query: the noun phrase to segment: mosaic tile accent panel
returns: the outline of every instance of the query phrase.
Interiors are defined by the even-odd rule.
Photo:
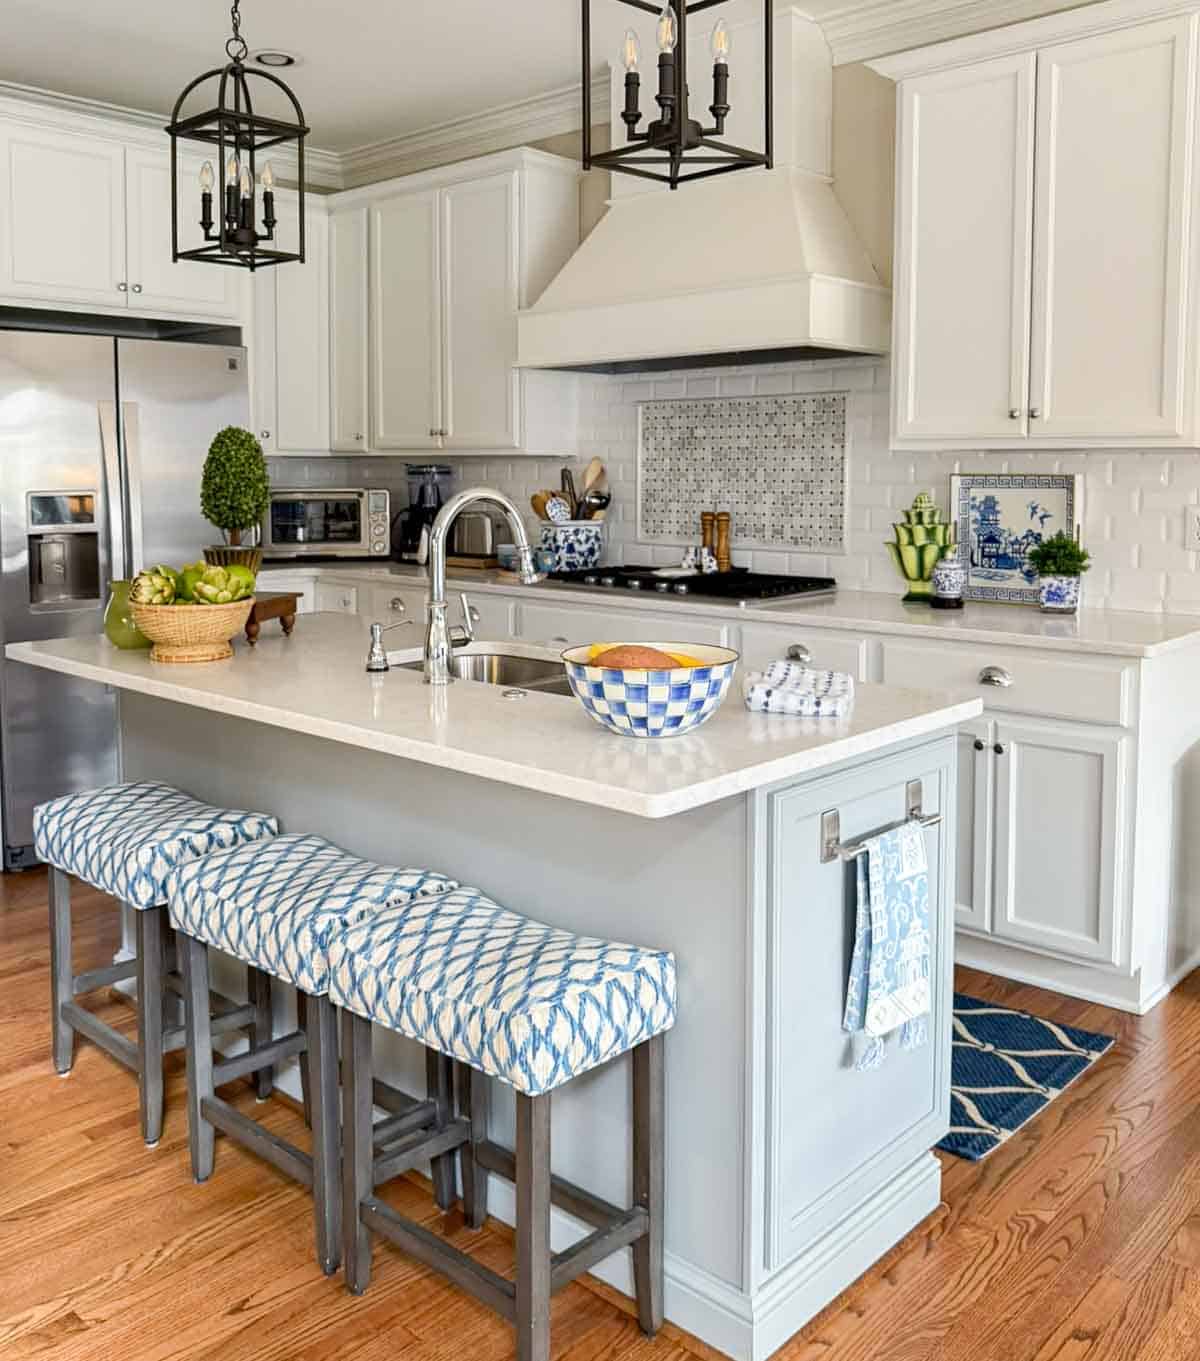
[[[847,472],[846,449],[847,401],[845,392],[648,402],[639,404],[638,523],[640,539],[686,542],[699,541],[701,511],[724,510],[731,512],[733,544],[840,553],[844,549]]]

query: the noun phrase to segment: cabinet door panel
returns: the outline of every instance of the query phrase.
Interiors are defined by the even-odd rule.
[[[1119,963],[1121,903],[1126,834],[1123,815],[1129,739],[1121,734],[1066,724],[998,722],[995,739],[1003,751],[996,757],[995,894],[992,929],[995,936],[1078,958],[1112,964]]]
[[[991,891],[993,840],[993,731],[990,722],[982,721],[960,727],[958,734],[958,832],[956,852],[956,919],[959,927],[983,933],[991,930]]]
[[[1048,49],[1038,56],[1038,114],[1032,405],[1040,411],[1034,436],[1126,439],[1181,436],[1191,384],[1183,374],[1189,312],[1188,287],[1183,271],[1188,217],[1189,139],[1194,71],[1194,16],[1186,16]]]
[[[432,190],[394,196],[371,205],[371,282],[373,302],[372,331],[372,444],[378,448],[406,449],[440,447],[441,414],[442,370],[442,328],[439,270],[438,192]]]
[[[720,625],[691,618],[648,616],[639,611],[601,610],[582,605],[571,607],[552,607],[526,604],[520,603],[520,635],[525,641],[565,645],[599,642],[694,642],[724,646],[727,629]]]
[[[806,630],[801,626],[784,626],[749,624],[741,628],[741,662],[744,670],[760,670],[773,660],[785,658],[789,647],[796,643],[809,648],[813,667],[844,671],[859,680],[865,680],[867,643],[863,640],[821,630]]]
[[[332,449],[359,453],[367,447],[368,419],[368,223],[366,206],[334,213],[330,219],[331,290],[330,295]]]
[[[242,271],[211,264],[172,260],[170,198],[170,157],[168,152],[130,147],[126,154],[126,199],[127,205],[129,308],[157,314],[172,313],[238,318]],[[205,158],[181,156],[177,189],[181,249],[189,249],[203,244],[203,234],[199,222],[200,191],[197,177]]]
[[[518,288],[517,232],[518,181],[515,171],[446,188],[442,196],[442,260],[444,351],[443,421],[447,447],[474,448],[515,447],[518,443],[518,372],[515,367]]]
[[[278,452],[329,453],[329,381],[328,218],[310,209],[306,218],[306,263],[283,265],[266,271],[275,276],[275,378],[276,404],[274,446]],[[295,199],[278,203],[279,233],[286,249],[293,248],[287,242],[298,235],[298,215]]]
[[[1036,59],[1029,53],[907,81],[901,89],[897,224],[895,434],[896,438],[1012,438],[1026,433],[1033,162],[1033,121]]]
[[[125,306],[129,294],[118,286],[127,282],[125,229],[124,148],[120,142],[11,124],[0,128],[0,278],[0,294],[49,301],[79,302],[115,308]]]

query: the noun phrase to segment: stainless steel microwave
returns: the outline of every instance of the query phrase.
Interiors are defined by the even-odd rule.
[[[341,557],[386,558],[390,552],[390,495],[386,489],[272,489],[262,528],[262,549],[266,558]]]

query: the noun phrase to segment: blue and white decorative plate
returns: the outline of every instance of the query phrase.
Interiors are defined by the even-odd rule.
[[[701,665],[661,670],[602,668],[590,664],[591,646],[574,647],[562,654],[570,686],[588,714],[602,726],[621,735],[644,738],[677,736],[694,730],[713,715],[725,699],[737,667],[740,654],[728,648],[687,643],[650,643],[642,645],[671,654],[686,654]]]

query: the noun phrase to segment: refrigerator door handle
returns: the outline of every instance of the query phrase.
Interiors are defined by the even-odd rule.
[[[132,575],[136,576],[145,566],[143,559],[144,544],[141,489],[142,485],[139,427],[139,404],[131,401],[121,403],[128,514],[128,527]]]
[[[130,577],[126,536],[124,530],[125,523],[117,425],[116,402],[102,400],[98,405],[103,462],[104,500],[107,514],[109,541],[109,579]]]

